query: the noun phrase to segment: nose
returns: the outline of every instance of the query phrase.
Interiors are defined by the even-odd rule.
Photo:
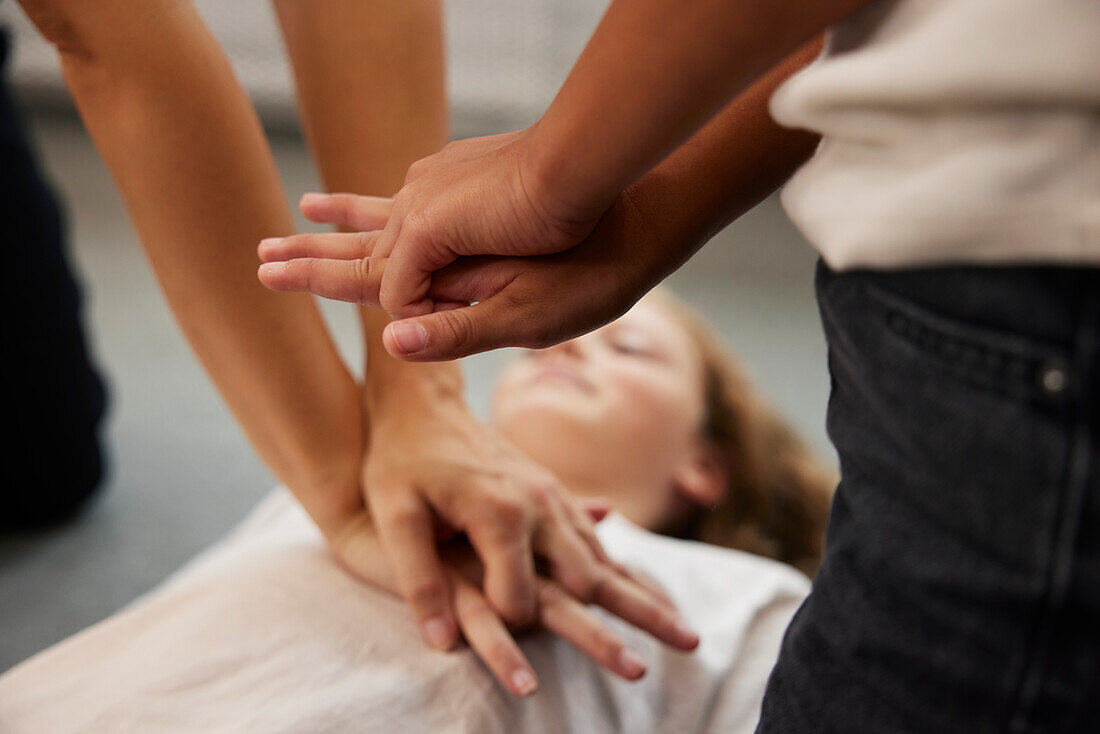
[[[535,352],[536,356],[543,358],[564,358],[583,359],[586,355],[587,344],[586,337],[582,336],[568,340]]]

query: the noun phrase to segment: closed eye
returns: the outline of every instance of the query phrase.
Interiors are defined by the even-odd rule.
[[[612,342],[611,346],[616,352],[638,356],[655,356],[649,348],[645,346],[626,342]]]

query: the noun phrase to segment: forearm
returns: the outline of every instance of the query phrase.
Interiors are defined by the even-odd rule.
[[[866,0],[743,0],[614,0],[546,114],[530,130],[528,183],[560,219],[582,221],[605,208],[624,188],[663,159],[728,102],[792,52]]]
[[[401,187],[409,164],[440,149],[447,142],[448,124],[440,1],[436,0],[280,0],[275,3],[295,71],[303,125],[327,190],[389,196]],[[361,312],[367,359],[365,395],[368,409],[384,406],[387,398],[462,398],[462,379],[458,363],[415,364],[392,358],[381,343],[382,331],[390,319],[381,309],[363,308]]]
[[[261,128],[224,55],[189,4],[172,0],[105,1],[23,0],[30,15],[59,47],[65,78],[94,141],[119,186],[144,247],[184,333],[266,464],[296,493],[327,491],[326,505],[304,502],[321,524],[323,512],[341,513],[330,488],[338,485],[349,503],[355,498],[356,464],[362,441],[356,385],[339,358],[316,309],[308,298],[272,293],[255,281],[256,243],[264,237],[291,233],[292,223]]]
[[[788,78],[813,60],[821,50],[822,38],[818,37],[801,47],[760,78],[732,101],[706,125],[653,169],[626,189],[626,196],[642,215],[645,224],[644,241],[664,251],[655,277],[663,277],[677,268],[721,229],[754,206],[780,186],[812,153],[819,139],[815,134],[781,127],[769,115],[768,102],[774,90]]]

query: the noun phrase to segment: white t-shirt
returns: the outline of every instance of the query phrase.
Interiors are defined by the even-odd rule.
[[[783,125],[814,130],[824,135],[818,150],[785,187],[781,198],[790,217],[834,270],[862,266],[886,268],[939,263],[1051,262],[1100,264],[1100,3],[1096,0],[874,0],[831,29],[822,56],[779,88],[771,100],[772,115]]]
[[[613,514],[599,525],[599,535],[612,556],[658,581],[701,635],[701,646],[693,654],[675,651],[619,621],[603,615],[648,662],[647,677],[633,684],[603,670],[562,640],[545,633],[531,633],[520,644],[540,677],[540,691],[530,699],[517,700],[500,687],[468,648],[442,654],[424,646],[405,604],[352,578],[334,563],[312,523],[285,491],[276,490],[234,532],[159,587],[118,614],[50,648],[0,676],[0,730],[6,734],[161,733],[323,734],[327,732],[529,734],[548,732],[752,733],[763,691],[787,622],[808,590],[808,581],[793,569],[752,555],[654,535]]]

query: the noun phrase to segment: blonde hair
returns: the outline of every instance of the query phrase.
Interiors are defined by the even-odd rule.
[[[656,288],[648,296],[677,321],[697,347],[702,358],[706,411],[702,428],[707,439],[719,451],[729,470],[729,485],[724,499],[711,509],[700,509],[681,536],[749,552],[790,564],[812,577],[820,562],[829,507],[837,479],[836,472],[820,462],[763,397],[754,391],[743,369],[702,317],[664,288]]]

